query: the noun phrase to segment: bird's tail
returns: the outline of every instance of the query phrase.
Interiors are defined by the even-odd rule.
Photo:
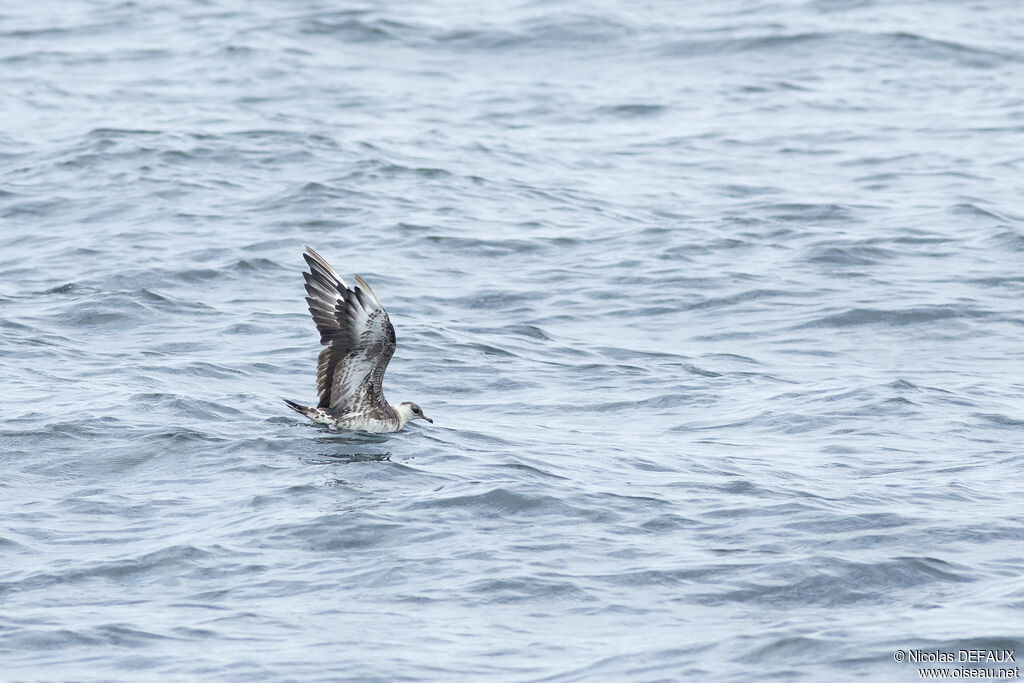
[[[316,409],[302,405],[288,399],[282,397],[282,400],[293,410],[311,419],[316,415]]]

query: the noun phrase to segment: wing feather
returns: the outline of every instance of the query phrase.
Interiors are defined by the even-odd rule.
[[[385,309],[362,278],[355,275],[356,286],[350,287],[316,251],[306,246],[305,259],[311,271],[304,274],[309,309],[325,347],[319,354],[317,372],[318,406],[335,414],[371,414],[382,417],[393,417],[393,410],[384,398],[382,386],[383,377],[396,345],[394,328]]]

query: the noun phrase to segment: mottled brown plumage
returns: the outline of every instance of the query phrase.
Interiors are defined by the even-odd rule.
[[[306,247],[305,259],[311,271],[303,273],[309,309],[320,334],[320,342],[326,347],[319,353],[317,369],[317,386],[319,402],[315,409],[285,400],[290,407],[316,421],[336,429],[352,429],[381,432],[400,430],[408,420],[421,418],[430,421],[415,404],[407,403],[391,406],[385,398],[382,385],[384,374],[396,347],[395,331],[387,313],[365,281],[356,274],[356,286],[350,288],[326,261],[313,249]]]

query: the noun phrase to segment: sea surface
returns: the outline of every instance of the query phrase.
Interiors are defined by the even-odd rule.
[[[918,680],[918,666],[897,653],[1024,649],[1024,13],[1019,3],[999,0],[450,1],[16,0],[0,6],[0,680],[25,681],[753,681]],[[384,383],[390,401],[415,400],[433,420],[384,437],[324,432],[288,409],[279,397],[314,403],[318,338],[303,299],[303,245],[371,283],[397,328],[398,348]]]

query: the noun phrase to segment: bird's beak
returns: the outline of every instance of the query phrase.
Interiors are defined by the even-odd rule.
[[[423,419],[432,424],[433,424],[434,421],[431,418],[427,417],[424,414]]]

